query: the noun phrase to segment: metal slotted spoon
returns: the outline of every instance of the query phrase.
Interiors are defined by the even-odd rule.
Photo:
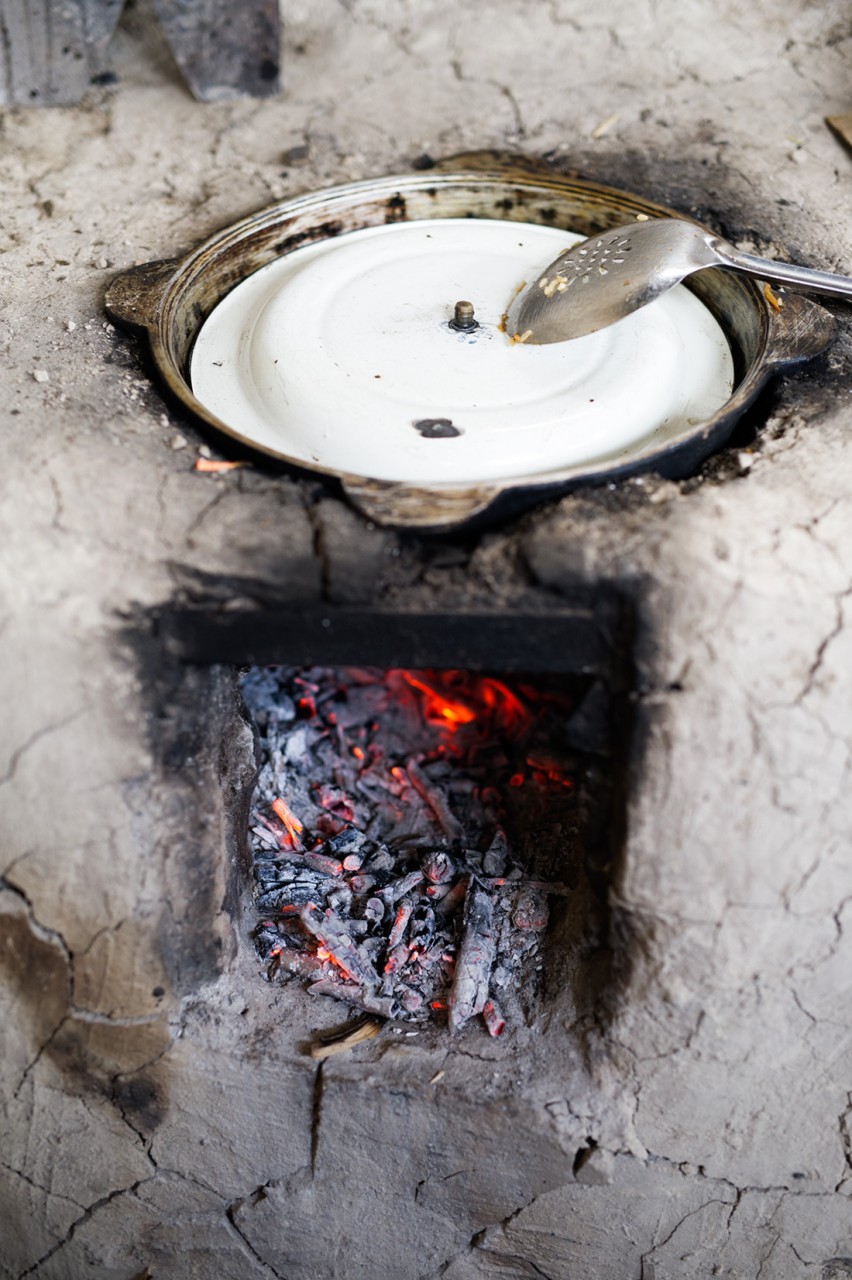
[[[561,254],[515,297],[507,312],[507,331],[513,339],[534,344],[547,344],[582,337],[612,324],[661,296],[693,273],[711,266],[733,269],[796,290],[852,300],[852,278],[762,258],[739,251],[724,239],[686,220],[661,218],[638,222],[594,236]]]

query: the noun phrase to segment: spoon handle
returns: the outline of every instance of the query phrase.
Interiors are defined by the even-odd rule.
[[[834,297],[852,299],[852,278],[828,272],[787,263],[782,261],[771,260],[741,252],[728,243],[716,240],[714,246],[720,259],[720,265],[727,266],[772,283],[784,285],[796,290]]]

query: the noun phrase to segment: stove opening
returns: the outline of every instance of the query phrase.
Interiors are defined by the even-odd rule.
[[[587,676],[341,667],[254,666],[243,671],[241,691],[257,732],[258,775],[250,812],[248,840],[254,885],[253,940],[269,982],[302,984],[313,995],[334,998],[370,1017],[458,1031],[468,1023],[495,1037],[536,1021],[546,1011],[548,990],[575,988],[578,1018],[593,986],[586,979],[605,951],[605,897],[614,801],[610,756],[612,711],[605,683]]]

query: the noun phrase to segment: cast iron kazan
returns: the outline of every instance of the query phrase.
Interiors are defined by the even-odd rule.
[[[252,272],[296,248],[349,231],[405,220],[456,217],[503,219],[541,224],[591,236],[637,217],[683,216],[672,209],[622,191],[560,175],[534,163],[477,153],[448,161],[428,171],[345,185],[287,200],[230,226],[178,260],[155,262],[126,271],[113,280],[106,295],[106,311],[117,323],[146,331],[157,370],[169,390],[195,418],[252,450],[257,447],[203,406],[194,396],[188,378],[189,355],[200,327],[221,299]],[[770,305],[759,282],[714,268],[692,277],[687,285],[720,321],[734,358],[735,380],[732,395],[716,414],[661,445],[645,442],[606,462],[562,468],[541,476],[469,486],[440,484],[418,487],[317,467],[312,469],[339,480],[347,497],[376,523],[422,529],[440,529],[462,524],[495,508],[523,505],[585,483],[598,483],[652,470],[672,479],[686,475],[727,440],[739,417],[774,373],[826,351],[837,329],[831,313],[804,297],[788,294],[780,311]],[[270,455],[301,470],[305,467],[285,454],[268,449]]]

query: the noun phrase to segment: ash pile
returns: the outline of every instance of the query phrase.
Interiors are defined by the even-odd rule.
[[[259,921],[254,936],[269,981],[303,980],[312,994],[330,996],[379,1017],[417,1023],[439,1019],[454,1031],[479,1015],[493,1037],[529,1013],[543,983],[543,940],[552,903],[572,892],[566,849],[577,835],[577,759],[567,744],[566,730],[574,700],[560,685],[537,678],[506,680],[464,672],[281,667],[251,668],[241,687],[258,733],[260,765],[249,825]]]

